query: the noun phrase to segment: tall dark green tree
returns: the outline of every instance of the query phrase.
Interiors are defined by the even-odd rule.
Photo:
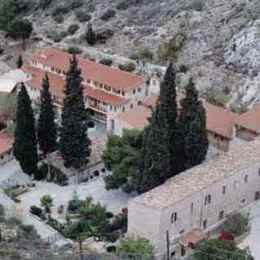
[[[86,34],[86,40],[88,44],[92,46],[96,44],[97,40],[96,34],[93,29],[92,26],[91,22],[90,24],[89,22]]]
[[[20,69],[23,65],[23,60],[22,55],[19,55],[17,61],[17,68]]]
[[[90,146],[91,144],[90,140],[87,134],[87,122],[88,118],[84,103],[83,94],[83,90],[81,72],[80,68],[78,66],[78,62],[75,54],[70,61],[70,67],[67,73],[66,77],[65,96],[63,104],[62,116],[62,120],[60,132],[60,150],[63,157],[65,166],[68,167],[72,167],[75,169],[79,169],[83,166],[88,163],[88,157],[90,156],[91,150]]]
[[[159,117],[160,113],[159,112],[160,108],[158,105],[153,112],[150,121],[150,125],[144,130],[143,145],[142,158],[140,164],[140,169],[138,173],[138,179],[137,192],[141,193],[145,192],[163,183],[169,176],[171,171],[170,158],[170,153],[168,143],[167,143],[169,139],[167,133],[164,128],[165,124],[165,118]]]
[[[168,177],[175,175],[180,172],[181,166],[177,160],[177,155],[179,148],[178,146],[181,145],[178,141],[176,134],[177,130],[177,124],[178,110],[177,105],[176,82],[176,74],[175,69],[172,63],[170,63],[165,74],[164,79],[161,84],[159,102],[159,112],[158,117],[163,120],[160,120],[162,125],[160,130],[164,132],[168,139],[164,145],[167,145],[170,153],[170,169]]]
[[[163,80],[161,84],[159,100],[150,120],[150,125],[145,129],[144,133],[143,156],[140,166],[141,166],[139,174],[140,178],[138,188],[139,192],[144,192],[163,183],[168,178],[178,173],[180,168],[176,159],[176,145],[178,144],[176,141],[177,116],[176,86],[175,82],[176,74],[172,62],[168,67]]]
[[[53,103],[51,95],[49,89],[50,88],[48,75],[46,73],[45,78],[43,78],[41,94],[40,99],[40,113],[38,121],[38,129],[37,127],[38,137],[39,147],[42,152],[43,152],[44,156],[56,150],[57,146],[57,130],[55,122],[55,115]]]
[[[37,144],[35,132],[35,121],[31,105],[31,101],[26,89],[22,82],[18,96],[17,103],[16,127],[15,132],[14,155],[19,162],[23,171],[30,176],[37,172],[37,168],[38,157],[37,152]]]
[[[185,169],[188,169],[201,163],[202,163],[206,156],[208,148],[208,143],[206,125],[206,112],[204,108],[201,100],[199,100],[198,93],[191,78],[186,88],[186,94],[185,98],[181,102],[181,111],[179,121],[179,137],[183,142],[183,151],[182,156],[184,159],[184,165]]]

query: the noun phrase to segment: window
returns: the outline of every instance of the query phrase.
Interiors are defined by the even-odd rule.
[[[142,103],[142,101],[138,101],[138,105],[139,107]]]
[[[260,176],[260,168],[258,171],[258,176]]]
[[[244,180],[245,183],[248,183],[248,175],[245,175]]]
[[[238,181],[234,181],[234,185],[233,183],[234,187],[235,191],[236,190],[238,186]]]
[[[212,203],[211,202],[211,195],[210,194],[206,196],[205,199],[205,205]]]
[[[222,193],[223,195],[226,194],[226,186],[223,186],[222,189]]]
[[[133,104],[131,104],[130,106],[131,110],[133,108]]]
[[[191,210],[191,215],[193,215],[194,205],[195,204],[191,203],[190,212]]]
[[[141,88],[138,88],[138,92],[141,92]]]
[[[125,107],[123,107],[122,110],[122,112],[125,112]]]
[[[171,216],[171,222],[172,224],[177,221],[178,215],[177,217],[177,212],[174,212]]]
[[[206,229],[207,227],[207,220],[204,220],[203,223],[203,229]]]
[[[185,247],[183,245],[181,248],[181,256],[185,256],[186,252]]]
[[[133,91],[133,94],[137,93],[136,92],[135,88]]]
[[[125,92],[123,90],[122,92],[122,96],[125,96]]]
[[[219,220],[222,220],[224,217],[224,211],[222,211],[224,210],[220,211],[219,216]]]
[[[260,200],[260,192],[255,192],[255,200]]]

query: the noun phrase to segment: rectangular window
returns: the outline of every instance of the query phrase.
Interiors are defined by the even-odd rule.
[[[219,216],[219,220],[222,220],[224,217],[224,211],[222,211],[224,210],[220,211]]]
[[[178,212],[174,212],[171,216],[171,222],[172,224],[177,221],[178,218],[177,213]]]
[[[206,229],[207,227],[207,222],[206,218],[203,222],[203,229]]]
[[[226,186],[223,186],[222,189],[222,193],[223,195],[226,194]]]

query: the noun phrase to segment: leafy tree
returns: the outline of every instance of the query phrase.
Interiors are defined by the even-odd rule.
[[[249,217],[248,215],[244,215],[240,213],[235,213],[228,216],[224,224],[223,228],[225,232],[231,233],[236,236],[240,236],[241,235],[249,230],[250,230]]]
[[[121,187],[124,189],[128,189],[129,192],[134,189],[133,184],[134,184],[136,175],[135,174],[138,168],[141,154],[142,142],[142,137],[143,133],[138,130],[124,130],[122,137],[116,136],[115,135],[109,136],[107,144],[106,149],[103,154],[103,159],[105,163],[106,168],[112,171],[112,175],[106,177],[105,180],[107,189],[117,189]]]
[[[38,155],[37,154],[37,144],[35,132],[35,121],[31,105],[31,101],[29,96],[23,83],[22,82],[18,96],[17,104],[16,125],[15,134],[14,151],[14,155],[19,162],[23,171],[29,175],[33,175],[37,170]]]
[[[8,32],[9,36],[15,39],[22,39],[23,45],[23,49],[25,49],[26,45],[26,39],[30,38],[31,34],[33,31],[33,27],[30,21],[26,19],[14,19],[10,24],[8,30]]]
[[[97,40],[97,38],[96,34],[93,29],[92,26],[91,22],[90,24],[89,22],[86,34],[86,40],[88,44],[92,46],[96,44]]]
[[[61,129],[60,130],[60,150],[64,160],[64,165],[67,167],[72,167],[77,170],[81,169],[85,165],[88,163],[88,158],[90,155],[91,150],[90,147],[91,143],[89,137],[88,139],[87,130],[88,130],[87,123],[88,118],[84,103],[82,82],[81,71],[78,67],[78,62],[74,54],[73,57],[70,61],[70,67],[67,73],[66,77],[65,96],[63,104]]]
[[[46,212],[50,212],[50,209],[53,205],[53,200],[51,196],[49,195],[44,195],[41,199],[41,206],[44,207],[44,208]]]
[[[23,60],[22,55],[19,55],[18,57],[17,64],[17,68],[20,69],[23,65]]]
[[[148,240],[141,238],[133,238],[129,237],[120,241],[120,243],[117,249],[118,254],[123,256],[126,255],[134,255],[138,257],[139,255],[142,259],[146,259],[149,260],[154,259],[154,249],[150,242]]]
[[[237,248],[234,241],[226,241],[215,239],[211,239],[213,240],[208,240],[200,244],[195,250],[194,256],[195,260],[213,260],[217,259],[230,260],[230,259],[243,260],[248,259],[253,260],[252,256],[248,255],[247,251]]]
[[[40,100],[40,113],[38,121],[38,138],[40,150],[42,151],[45,156],[50,153],[56,150],[57,144],[56,142],[57,138],[57,131],[55,121],[55,115],[53,103],[51,95],[49,89],[49,79],[47,74],[46,74],[44,80],[43,78]]]
[[[207,153],[208,147],[208,143],[206,125],[206,113],[202,103],[199,99],[197,91],[192,80],[191,79],[186,89],[186,96],[181,102],[181,111],[179,121],[179,127],[180,131],[178,132],[179,136],[179,140],[183,142],[183,152],[180,156],[185,159],[184,166],[186,170],[201,163],[205,158]]]

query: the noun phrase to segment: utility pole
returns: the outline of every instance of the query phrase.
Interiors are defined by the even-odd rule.
[[[166,248],[167,246],[166,251],[166,260],[170,260],[170,243],[169,236],[169,232],[167,229],[166,234]]]

